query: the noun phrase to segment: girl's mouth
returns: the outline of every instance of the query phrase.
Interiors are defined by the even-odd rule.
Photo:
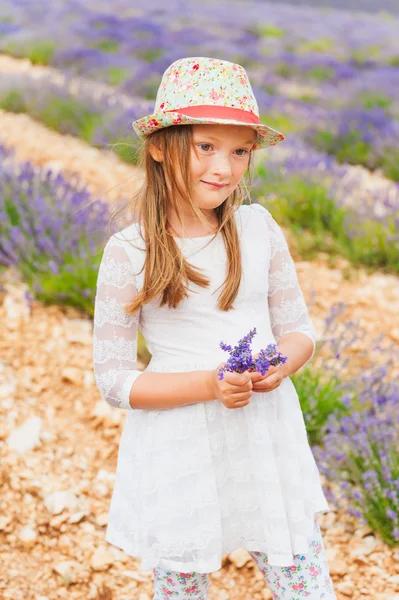
[[[213,188],[220,189],[226,187],[227,184],[217,184],[204,181],[201,180],[201,182],[202,182],[213,187]]]

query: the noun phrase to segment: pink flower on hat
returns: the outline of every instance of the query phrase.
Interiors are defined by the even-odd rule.
[[[154,127],[158,126],[158,121],[155,119],[151,119],[148,124],[149,124],[150,127]]]
[[[212,90],[212,91],[209,95],[210,98],[214,100],[219,100],[217,99],[223,98],[224,94],[224,92],[221,92],[219,93],[214,90]]]

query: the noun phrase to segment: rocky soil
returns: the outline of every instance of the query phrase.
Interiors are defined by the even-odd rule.
[[[105,542],[105,531],[124,413],[110,407],[100,399],[92,373],[92,322],[74,310],[25,302],[25,288],[14,272],[6,272],[0,283],[0,508],[0,597],[9,600],[53,600],[64,599],[125,600],[152,600],[153,588],[151,572],[140,570],[140,561]],[[301,286],[308,302],[312,291],[315,299],[309,308],[319,334],[332,303],[343,301],[348,305],[340,320],[355,319],[367,340],[349,349],[354,358],[380,334],[384,334],[386,343],[399,344],[399,277],[378,273],[368,274],[341,259],[330,269],[327,256],[321,255],[311,263],[294,254]],[[390,548],[343,511],[332,508],[319,519],[338,600],[399,600],[399,548]],[[28,159],[38,165],[50,165],[67,173],[78,173],[95,193],[112,202],[124,193],[128,199],[140,177],[135,168],[125,165],[111,153],[90,148],[79,140],[52,132],[25,115],[1,114],[0,138],[16,149],[18,160]],[[224,557],[221,570],[211,574],[210,600],[270,600],[271,594],[250,556],[245,550],[240,549]],[[377,350],[358,360],[366,367],[380,356]],[[390,374],[397,377],[399,366]]]

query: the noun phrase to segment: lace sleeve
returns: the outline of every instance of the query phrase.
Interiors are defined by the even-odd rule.
[[[98,273],[96,293],[94,307],[93,332],[93,363],[95,380],[102,398],[111,406],[123,409],[134,410],[129,401],[130,391],[134,382],[142,373],[137,367],[137,346],[139,311],[133,315],[126,313],[123,309],[124,305],[134,299],[137,293],[137,288],[132,266],[122,241],[112,236],[105,246]]]
[[[306,363],[310,361],[314,354],[316,342],[316,333],[315,328],[310,318],[298,280],[294,262],[289,251],[283,232],[268,210],[259,204],[255,204],[257,210],[263,214],[267,225],[269,235],[270,255],[268,302],[271,326],[276,342],[285,334],[295,332],[303,333],[311,339],[313,344],[313,353]]]

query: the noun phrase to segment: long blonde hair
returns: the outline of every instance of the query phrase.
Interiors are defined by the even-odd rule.
[[[144,183],[129,203],[129,207],[144,227],[146,254],[143,268],[145,269],[143,286],[131,302],[123,308],[127,313],[133,314],[143,305],[160,296],[160,306],[168,305],[169,308],[175,308],[188,296],[186,287],[190,281],[202,287],[209,287],[210,281],[186,260],[168,228],[167,211],[169,201],[180,223],[182,222],[179,204],[187,202],[203,224],[209,225],[202,211],[193,201],[193,186],[191,178],[190,159],[193,142],[193,125],[177,125],[157,130],[144,140],[138,151],[138,165],[144,172]],[[248,188],[243,178],[237,187],[220,206],[214,209],[218,220],[218,229],[215,235],[221,232],[227,254],[227,276],[223,283],[224,287],[218,298],[218,309],[226,312],[234,308],[233,303],[238,293],[242,275],[241,252],[240,243],[234,214],[245,198],[244,192],[249,199]],[[162,151],[163,162],[157,162],[149,151],[154,145]],[[251,149],[247,169],[249,186],[252,186],[252,173],[253,153]],[[184,186],[182,190],[175,176],[174,165],[179,165]],[[111,216],[111,224],[118,212]],[[144,238],[140,228],[140,236]]]

